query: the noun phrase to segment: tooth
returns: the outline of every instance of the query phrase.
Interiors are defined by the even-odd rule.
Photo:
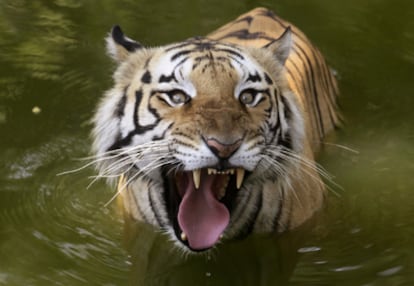
[[[197,170],[193,170],[193,178],[194,184],[196,189],[198,189],[200,185],[201,169],[195,169]]]
[[[241,186],[244,178],[245,172],[245,170],[241,168],[237,168],[236,173],[236,177],[237,175],[236,179],[237,185],[236,183],[237,189],[240,189]]]
[[[209,168],[208,169],[208,175],[211,175],[213,173],[213,169]]]
[[[183,231],[180,236],[182,241],[186,241],[187,239],[187,237],[185,233]]]

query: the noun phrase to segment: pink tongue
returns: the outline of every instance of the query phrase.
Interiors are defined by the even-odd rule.
[[[189,175],[190,178],[180,205],[178,215],[178,220],[180,227],[186,235],[188,240],[189,246],[193,249],[199,250],[209,248],[213,246],[218,241],[220,236],[228,225],[230,216],[229,212],[225,205],[218,201],[214,195],[213,184],[217,176],[207,175],[202,176],[199,189],[195,189],[191,175]]]

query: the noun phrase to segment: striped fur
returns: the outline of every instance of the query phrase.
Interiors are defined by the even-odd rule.
[[[306,112],[308,125],[306,129],[308,138],[312,147],[313,152],[317,152],[320,146],[321,141],[327,133],[337,126],[340,121],[340,117],[337,111],[337,97],[339,93],[336,80],[329,68],[320,52],[297,27],[275,15],[273,12],[263,8],[256,8],[208,35],[209,38],[239,45],[257,47],[261,47],[276,39],[284,32],[287,27],[291,27],[293,34],[293,40],[294,44],[286,64],[287,78],[291,89],[298,97],[303,110]]]
[[[338,124],[339,116],[336,111],[337,84],[321,54],[297,28],[263,8],[258,8],[243,15],[204,38],[196,38],[157,48],[147,48],[124,36],[119,27],[115,27],[108,39],[108,52],[119,64],[114,76],[115,86],[108,91],[99,106],[94,119],[94,150],[100,177],[119,179],[118,191],[122,196],[126,213],[137,220],[144,221],[164,230],[179,247],[197,251],[210,248],[220,241],[247,235],[252,232],[275,231],[282,232],[298,226],[308,219],[321,207],[325,190],[314,158],[324,136]],[[192,207],[187,201],[204,202],[221,210],[216,213],[194,209],[194,216],[200,215],[199,221],[194,223],[188,210]],[[230,174],[237,169],[244,169],[247,175],[238,191],[236,187],[236,175]],[[200,169],[202,186],[198,187],[191,174]],[[226,175],[207,175],[207,168],[223,171]],[[204,239],[210,230],[217,232],[213,238]],[[216,199],[199,197],[201,192],[211,195]],[[189,238],[183,234],[190,222]],[[219,227],[213,224],[217,221],[224,225]]]

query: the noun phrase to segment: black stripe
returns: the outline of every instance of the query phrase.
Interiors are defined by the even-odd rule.
[[[262,80],[262,79],[257,71],[256,70],[256,74],[254,75],[249,73],[249,75],[247,79],[246,80],[246,81],[257,82],[261,82]]]
[[[234,25],[235,24],[243,22],[247,22],[247,25],[250,26],[254,19],[252,16],[247,16],[245,17],[236,19],[230,23]],[[221,26],[223,27],[217,28],[219,29],[215,31],[215,34],[220,34],[220,32],[224,30],[228,30],[229,29],[225,26]]]
[[[228,38],[236,38],[242,40],[252,40],[263,39],[269,41],[274,41],[274,38],[271,37],[266,35],[265,33],[261,32],[250,33],[248,29],[243,29],[241,30],[235,31],[227,34],[223,36],[218,39],[220,41],[224,40]]]
[[[145,63],[144,68],[147,69],[151,60],[152,60],[152,56],[151,56],[148,58],[147,59]]]
[[[247,223],[244,228],[242,228],[238,234],[237,233],[236,238],[243,238],[247,236],[253,232],[255,223],[256,223],[258,215],[262,209],[263,203],[263,189],[261,189],[259,195],[257,195],[257,200],[254,202],[250,202],[251,197],[254,192],[250,192],[249,198],[246,201],[249,205],[252,204],[254,205],[255,209],[254,211],[248,219]],[[257,191],[259,190],[254,190]]]
[[[194,43],[196,46],[195,51],[199,51],[197,52],[208,50],[214,49],[215,47],[216,42],[215,41],[211,41],[207,40],[205,41],[199,41]]]
[[[175,76],[174,72],[172,72],[171,75],[167,76],[168,75],[161,75],[158,82],[161,83],[168,83],[172,81],[178,82]]]
[[[184,51],[180,51],[171,56],[170,60],[173,61],[180,57],[188,54],[194,52],[193,50],[182,50]]]
[[[269,126],[269,131],[272,135],[271,139],[267,142],[269,142],[269,144],[273,142],[274,142],[275,138],[277,134],[278,130],[280,130],[280,119],[278,115],[276,123],[274,126]]]
[[[337,106],[336,101],[337,91],[333,91],[334,85],[332,81],[332,75],[330,70],[329,70],[325,60],[317,49],[311,49],[311,52],[315,61],[315,66],[318,73],[318,77],[321,89],[322,89],[321,96],[327,99],[328,111],[327,109],[328,114],[333,126],[336,127],[336,121],[332,112],[332,106],[336,110]],[[322,133],[323,132],[322,136],[325,136],[325,131],[323,127]],[[323,123],[323,117],[321,113],[320,117]]]
[[[192,145],[189,143],[183,141],[177,138],[174,139],[174,140],[177,145],[181,145],[187,147],[196,151],[200,150],[197,147],[197,146]]]
[[[312,92],[314,101],[316,108],[317,114],[316,118],[318,122],[317,128],[318,127],[319,138],[322,138],[322,134],[324,134],[322,118],[321,119],[321,114],[316,87],[316,84],[315,77],[311,61],[310,60],[304,50],[298,45],[297,45],[293,47],[294,51],[307,68],[306,69],[306,73],[308,80],[308,81],[311,85]]]
[[[268,10],[260,14],[261,15],[270,18],[278,23],[282,28],[286,29],[292,26],[284,24],[272,11]],[[297,33],[294,29],[290,29],[293,34],[304,42],[309,42],[309,40],[302,35],[303,34]],[[271,38],[273,39],[271,40],[277,40],[275,39]]]
[[[292,117],[292,112],[286,98],[282,95],[281,94],[280,98],[282,102],[284,109],[283,108],[284,114],[287,120],[290,120]]]
[[[272,11],[268,10],[261,12],[261,15],[268,17],[279,23],[282,27],[286,29],[287,27]],[[319,104],[317,96],[315,96],[316,102],[317,107],[319,116],[318,115],[319,122],[321,129],[319,133],[321,138],[324,134],[325,134],[324,130],[324,126],[323,124],[319,107]],[[302,34],[292,30],[293,34],[298,37],[301,41],[310,45],[309,40]],[[316,48],[312,48],[311,51],[315,57],[317,50],[314,49]],[[330,86],[335,86],[332,82],[332,76],[331,74],[329,78],[330,80]],[[301,48],[297,41],[295,41],[296,45],[300,50]],[[331,113],[330,115],[332,122],[335,122],[334,118],[333,120]],[[336,102],[331,105],[336,106]],[[324,66],[326,66],[326,64],[323,60]],[[305,55],[307,57],[303,50],[302,51]],[[337,95],[337,92],[333,93]],[[320,132],[322,132],[322,136],[321,136]]]
[[[143,126],[139,124],[139,107],[141,103],[143,95],[141,89],[136,92],[136,100],[134,110],[133,118],[135,129],[129,132],[125,137],[118,140],[108,148],[107,152],[108,151],[119,149],[125,146],[130,144],[133,136],[143,134],[149,131],[154,129],[159,123],[161,119],[156,109],[148,105],[148,109],[151,113],[156,119],[156,122],[152,124]]]
[[[252,21],[254,20],[252,16],[248,16],[241,18],[233,22],[235,25],[235,23],[246,22],[249,24],[247,25],[251,25]]]
[[[329,117],[331,121],[332,126],[337,127],[336,121],[335,117],[337,108],[338,108],[337,103],[337,97],[338,93],[333,82],[333,76],[329,68],[326,63],[325,59],[322,56],[319,51],[312,51],[317,61],[317,65],[320,71],[319,76],[323,85],[324,89],[324,97],[327,98],[328,112]]]
[[[139,122],[139,107],[141,103],[143,94],[142,90],[137,90],[135,94],[135,103],[133,117],[133,121],[135,126],[135,130],[139,130],[141,128]]]
[[[229,48],[218,48],[216,49],[215,50],[215,51],[228,53],[237,57],[240,59],[244,60],[244,56],[236,51],[233,50]]]
[[[280,127],[279,117],[277,115],[276,119],[276,123],[272,126],[271,122],[267,121],[269,130],[269,133],[271,133],[271,139],[266,142],[269,144],[274,141],[275,136],[277,131]],[[269,97],[270,105],[269,109],[266,109],[265,112],[269,114],[269,117],[273,116],[272,115],[272,111],[276,109],[276,112],[278,112],[277,108],[277,98],[278,94],[277,93],[277,89],[274,90],[275,100],[276,102],[273,102],[271,99],[270,92],[269,90]],[[274,104],[276,103],[276,108],[277,109],[274,108]]]
[[[184,64],[190,57],[189,56],[184,58],[178,63],[177,63],[173,70],[175,70],[180,66]],[[181,70],[179,70],[181,77],[182,75]]]
[[[190,39],[186,41],[181,43],[176,43],[178,44],[173,45],[166,49],[164,50],[167,52],[174,50],[174,49],[178,49],[193,45],[192,39]]]
[[[272,227],[275,232],[279,232],[279,223],[282,213],[282,212],[284,205],[284,190],[282,186],[280,190],[280,196],[278,204],[278,210],[273,220],[273,227]]]
[[[282,130],[282,128],[278,138],[277,145],[284,147],[287,150],[291,150],[292,148],[292,140],[291,136],[289,132],[289,128],[288,130]],[[290,117],[291,115],[291,111],[289,107],[287,106],[286,99],[281,95],[280,94],[280,99],[282,102],[284,108],[283,113],[288,112],[289,114]],[[278,121],[281,122],[281,115],[279,112],[278,117]]]
[[[291,134],[287,132],[283,134],[283,130],[281,135],[280,133],[279,136],[278,140],[277,145],[280,146],[284,147],[285,150],[292,150],[292,140],[290,135]]]
[[[314,94],[315,102],[318,114],[317,118],[315,119],[319,121],[319,126],[318,131],[319,137],[322,138],[325,133],[322,116],[320,109],[318,98],[317,94]],[[268,10],[264,10],[260,15],[268,17],[279,23],[280,26],[286,29],[288,26],[283,23],[272,11]],[[303,42],[309,45],[312,45],[310,44],[308,39],[304,35],[293,30],[292,29],[293,34],[299,39]],[[333,87],[334,85],[332,82],[332,74],[328,77],[330,81],[330,86]],[[331,105],[332,106],[336,107],[335,96],[334,97],[333,103],[331,99],[330,101]],[[329,114],[330,118],[331,119],[334,124],[335,122],[333,116],[329,110]],[[314,48],[312,48],[311,51],[313,53],[313,57],[318,51]],[[299,46],[298,41],[295,41],[296,46],[300,49],[301,49],[300,44]],[[303,55],[304,53],[307,59],[308,60],[308,56],[304,52],[302,49]],[[325,61],[322,61],[324,66],[326,67],[326,65]],[[337,94],[337,91],[332,94]],[[311,69],[312,69],[312,66],[310,65]],[[310,71],[313,72],[312,70]],[[326,71],[325,74],[326,76]]]
[[[143,75],[141,78],[141,82],[147,84],[151,83],[152,78],[151,73],[147,70]]]
[[[257,196],[258,199],[252,204],[255,206],[255,209],[251,216],[250,216],[248,220],[248,224],[246,226],[238,236],[239,237],[244,237],[249,235],[253,232],[256,221],[259,214],[262,209],[263,201],[263,189],[260,190],[260,195]],[[259,190],[254,190],[257,191]]]
[[[163,102],[168,106],[170,107],[170,105],[167,100],[165,100],[162,96],[158,95],[157,94],[157,99]],[[153,96],[153,95],[158,93],[159,92],[155,91],[151,93],[151,96]]]
[[[174,124],[175,123],[171,123],[164,131],[162,135],[161,133],[161,136],[154,136],[152,137],[152,141],[156,141],[163,140],[165,138],[166,132],[172,128]]]
[[[266,73],[264,74],[266,83],[270,85],[273,84],[273,81],[270,76]]]
[[[124,110],[126,103],[127,99],[127,95],[126,92],[128,88],[127,86],[124,90],[123,96],[121,98],[117,104],[117,105],[114,112],[114,116],[120,118],[124,116]]]
[[[258,15],[264,16],[270,18],[274,20],[277,20],[277,18],[276,14],[272,11],[268,9],[262,9],[262,12]]]
[[[240,60],[230,55],[228,57],[237,63],[241,68],[245,68],[245,63],[244,65],[241,61],[240,63]]]
[[[176,132],[173,134],[177,137],[180,136],[190,140],[193,141],[194,141],[194,138],[191,136],[187,134],[180,131],[181,132]]]

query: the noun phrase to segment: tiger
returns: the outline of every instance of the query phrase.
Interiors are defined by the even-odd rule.
[[[227,241],[244,238],[254,233],[280,233],[295,229],[311,218],[323,205],[327,191],[319,165],[314,160],[321,147],[323,138],[340,124],[337,99],[339,94],[337,80],[320,52],[299,29],[266,8],[255,8],[204,37],[197,37],[158,47],[147,47],[125,35],[119,26],[114,26],[106,39],[108,53],[116,63],[116,70],[113,76],[114,85],[101,99],[93,120],[93,150],[99,175],[118,183],[117,193],[122,199],[125,215],[134,221],[147,223],[166,234],[178,248],[191,253],[203,252]]]

